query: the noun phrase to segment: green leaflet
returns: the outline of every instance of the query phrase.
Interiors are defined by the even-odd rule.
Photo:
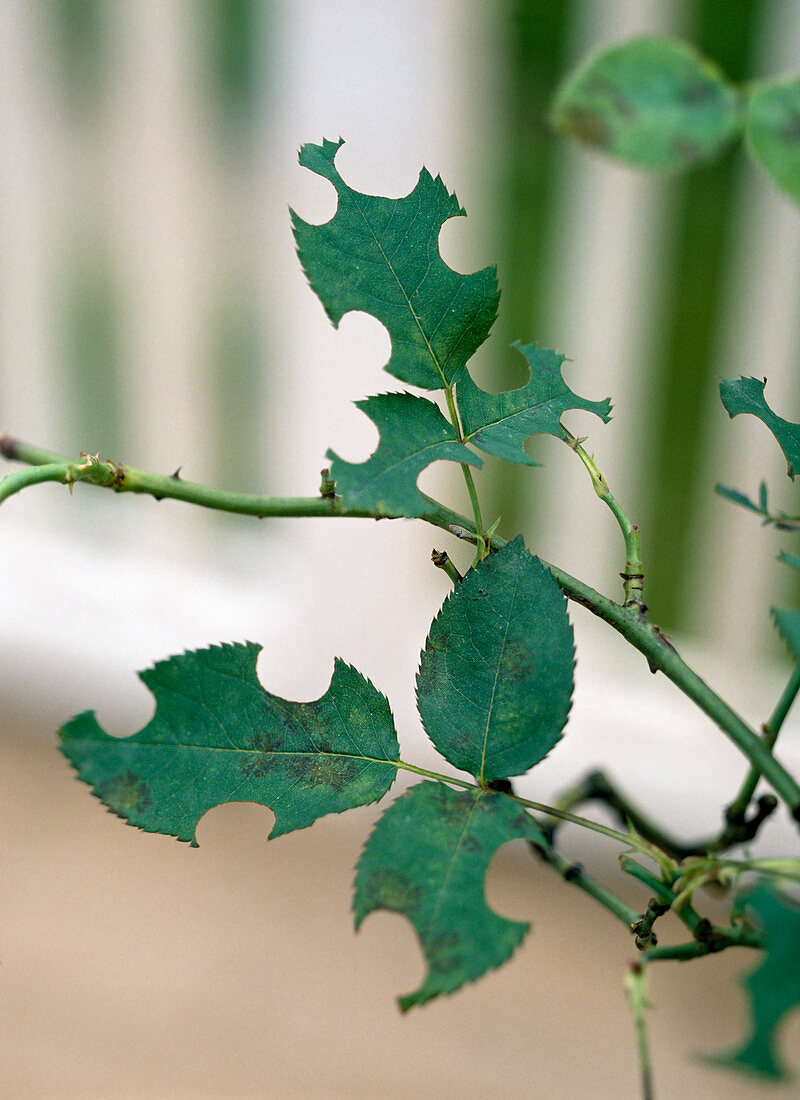
[[[682,42],[645,36],[615,46],[590,59],[565,81],[555,99],[551,119],[555,129],[638,167],[677,172],[714,159],[728,143],[741,134],[742,124],[740,101],[735,88],[728,84],[719,69]]]
[[[778,556],[778,560],[789,565],[795,569],[800,571],[800,557],[785,551],[782,551]]]
[[[533,434],[551,434],[562,440],[567,438],[559,419],[569,409],[580,409],[595,413],[606,423],[610,418],[611,405],[609,400],[593,402],[577,396],[566,384],[562,375],[562,367],[565,357],[557,352],[515,342],[512,346],[526,358],[531,370],[530,381],[521,388],[496,395],[480,390],[466,371],[459,381],[457,396],[466,441],[507,461],[534,466],[538,465],[523,449],[524,441]]]
[[[778,1054],[776,1047],[776,1029],[785,1015],[800,1004],[800,907],[762,884],[747,898],[747,909],[753,912],[766,937],[766,951],[761,962],[743,981],[750,1002],[751,1026],[749,1038],[738,1049],[714,1060],[728,1065],[746,1068],[771,1078],[784,1078],[789,1075]]]
[[[331,461],[330,472],[335,484],[335,490],[346,506],[372,509],[388,515],[414,517],[423,515],[430,506],[419,493],[416,483],[421,470],[434,461],[446,459],[478,466],[482,465],[482,460],[458,441],[457,433],[435,404],[423,398],[404,393],[372,396],[355,404],[376,424],[380,434],[379,447],[365,463],[350,464],[328,450],[327,457]]]
[[[718,494],[728,499],[734,503],[740,506],[756,513],[762,515],[766,506],[760,507],[745,494],[740,491],[721,484],[717,484],[714,489]],[[764,481],[760,484],[765,485]]]
[[[356,928],[373,910],[384,909],[405,914],[417,931],[429,970],[423,984],[414,992],[398,998],[403,1011],[455,990],[508,960],[529,928],[528,923],[508,920],[497,915],[485,904],[484,878],[494,852],[505,842],[517,838],[539,841],[541,834],[532,817],[505,795],[485,790],[455,791],[439,783],[423,782],[406,791],[383,815],[369,838],[357,867],[354,902]]]
[[[800,202],[800,79],[796,76],[787,81],[759,84],[752,89],[749,98],[746,128],[746,135],[752,156],[774,181],[796,201]]]
[[[796,471],[800,468],[800,425],[789,422],[776,415],[768,406],[764,396],[765,380],[742,376],[739,380],[721,380],[720,385],[720,394],[723,405],[732,418],[741,413],[750,413],[762,420],[774,435],[786,457],[788,476],[793,479]]]
[[[139,674],[156,699],[155,717],[138,733],[125,739],[108,736],[98,725],[93,711],[76,716],[61,731],[61,749],[83,779],[112,811],[143,830],[168,834],[196,845],[195,832],[199,820],[210,808],[229,801],[250,801],[269,806],[277,816],[270,837],[311,825],[318,817],[376,801],[388,791],[395,777],[399,751],[392,715],[386,698],[354,669],[337,658],[330,687],[322,698],[310,704],[283,700],[263,689],[255,672],[260,645],[247,643],[212,647],[172,657]]]
[[[773,608],[772,613],[780,633],[789,646],[795,660],[800,661],[800,611]],[[791,555],[782,555],[782,560],[800,566],[800,561]]]
[[[521,536],[475,565],[454,588],[433,623],[422,655],[417,680],[418,709],[427,734],[450,763],[483,781],[523,774],[545,757],[561,737],[571,704],[574,666],[574,643],[564,595],[549,571],[525,547]]]
[[[324,140],[322,145],[305,144],[300,150],[299,163],[332,182],[339,196],[336,214],[328,223],[314,227],[291,212],[299,258],[309,281],[335,326],[346,312],[361,309],[385,324],[392,342],[392,353],[385,370],[406,382],[432,391],[456,383],[468,360],[487,337],[496,316],[499,297],[494,266],[467,276],[450,269],[439,254],[438,239],[443,222],[465,213],[441,181],[422,169],[416,188],[404,198],[391,199],[359,194],[344,183],[333,162],[342,142]]]

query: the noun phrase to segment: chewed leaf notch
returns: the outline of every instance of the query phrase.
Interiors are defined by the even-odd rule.
[[[438,240],[443,222],[465,213],[439,177],[433,178],[424,167],[414,190],[404,198],[392,199],[358,193],[345,184],[334,163],[343,141],[302,145],[299,164],[329,180],[337,190],[338,204],[334,218],[322,225],[312,225],[291,212],[299,259],[309,281],[335,326],[349,310],[365,311],[386,325],[393,346],[386,370],[403,381],[432,391],[455,384],[466,363],[487,337],[496,316],[499,296],[494,266],[466,276],[451,269],[440,256]]]
[[[156,699],[155,716],[141,731],[127,738],[110,737],[99,727],[93,711],[78,715],[61,729],[61,751],[109,809],[140,829],[174,836],[193,845],[198,822],[209,809],[230,801],[251,801],[270,807],[276,815],[270,838],[310,825],[320,816],[377,801],[388,791],[396,775],[399,748],[388,700],[353,668],[337,658],[329,690],[315,703],[285,701],[265,690],[255,674],[259,645],[248,643],[208,647],[162,661],[139,675]]]
[[[714,1059],[720,1063],[749,1070],[767,1078],[780,1079],[790,1076],[778,1049],[779,1028],[786,1016],[800,1008],[800,907],[765,884],[753,889],[747,900],[747,908],[755,917],[766,937],[766,950],[757,966],[741,981],[747,997],[750,1018],[749,1035],[736,1050]]]
[[[371,509],[380,514],[411,517],[422,516],[428,506],[417,488],[417,480],[422,470],[432,462],[443,459],[479,466],[483,461],[460,442],[455,429],[431,401],[404,392],[372,396],[355,404],[376,424],[380,434],[379,447],[367,461],[359,464],[348,463],[329,450],[330,470],[337,492],[347,507]]]
[[[593,412],[606,424],[610,419],[611,400],[591,401],[580,397],[573,392],[564,380],[562,372],[565,356],[552,350],[517,342],[512,346],[525,357],[530,368],[531,377],[523,387],[498,394],[492,394],[481,390],[466,372],[459,382],[457,394],[466,442],[508,461],[530,465],[538,465],[523,449],[524,441],[533,434],[549,434],[563,440],[568,438],[559,420],[566,411],[575,409]]]
[[[371,911],[382,909],[403,913],[417,931],[429,972],[418,990],[398,999],[403,1011],[455,990],[508,960],[523,938],[530,925],[501,917],[487,906],[483,882],[492,857],[499,846],[513,839],[541,840],[541,833],[531,816],[507,796],[486,790],[455,791],[439,783],[423,782],[409,789],[388,808],[372,832],[357,867],[354,906],[357,928]]]

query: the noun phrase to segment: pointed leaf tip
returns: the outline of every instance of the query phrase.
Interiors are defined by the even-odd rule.
[[[427,963],[427,975],[420,988],[398,999],[403,1011],[455,990],[508,960],[529,929],[528,923],[502,918],[486,905],[484,883],[489,864],[498,847],[512,839],[542,840],[541,833],[531,816],[507,796],[486,790],[455,791],[441,783],[423,782],[411,788],[386,810],[370,837],[357,866],[354,902],[356,928],[373,911],[383,909],[404,914],[417,932]]]
[[[494,266],[466,276],[451,269],[440,256],[438,240],[442,225],[450,218],[465,214],[455,196],[448,192],[441,180],[422,168],[415,190],[400,200],[357,193],[343,181],[333,162],[342,141],[302,146],[299,163],[334,183],[338,194],[337,214],[323,226],[313,226],[291,213],[299,257],[308,280],[335,326],[349,310],[362,310],[377,318],[388,330],[393,350],[385,370],[404,381],[433,391],[455,383],[472,354],[485,341],[496,316],[499,294]]]
[[[157,700],[154,718],[138,733],[126,738],[108,737],[90,711],[76,717],[61,729],[61,750],[104,805],[136,827],[194,843],[197,823],[208,810],[228,801],[251,801],[270,807],[276,815],[271,837],[310,825],[320,816],[376,801],[386,793],[394,779],[400,751],[387,698],[353,668],[337,658],[329,689],[318,701],[307,703],[286,701],[264,690],[255,673],[260,646],[251,643],[216,646],[171,657],[139,675]]]
[[[422,654],[417,680],[418,710],[429,738],[450,763],[484,781],[522,774],[544,758],[559,741],[571,707],[574,667],[574,643],[564,595],[549,571],[526,548],[519,537],[474,566],[449,595],[433,623]]]

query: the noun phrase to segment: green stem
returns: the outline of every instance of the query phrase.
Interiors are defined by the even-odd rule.
[[[624,855],[620,862],[623,871],[646,885],[659,900],[672,908],[677,896],[670,886],[664,882],[651,872],[629,857]],[[704,925],[705,921],[696,911],[691,904],[687,903],[673,910],[676,915],[693,935]]]
[[[635,943],[640,950],[645,950],[657,945],[658,940],[654,928],[655,922],[666,913],[670,911],[669,903],[654,897],[649,900],[647,909],[638,922],[634,925]]]
[[[715,929],[714,938],[707,941],[701,940],[675,945],[659,946],[649,949],[643,953],[642,959],[647,962],[667,960],[688,961],[709,955],[731,947],[744,947],[762,949],[766,946],[763,935],[750,929],[734,927],[727,929]]]
[[[485,536],[485,530],[476,488],[470,466],[462,463],[461,468],[464,477],[472,508],[475,524],[475,531],[477,536],[476,561],[481,560],[487,552],[487,542]],[[464,443],[464,436],[457,410],[452,386],[445,386],[445,394],[450,420],[457,433],[459,442]]]
[[[631,847],[633,842],[631,836],[586,818],[559,810],[558,808],[524,798],[513,793],[503,792],[515,801],[531,809],[590,830]],[[398,761],[399,768],[424,777],[470,789],[485,790],[485,786],[471,781],[450,776],[413,765],[403,761]]]
[[[543,860],[553,867],[565,881],[577,887],[590,896],[625,924],[626,928],[631,932],[641,918],[641,914],[626,903],[601,883],[590,876],[580,864],[570,860],[548,842],[540,844],[530,842],[531,846]]]
[[[800,689],[800,663],[797,663],[788,682],[781,695],[770,718],[762,727],[762,741],[771,753],[784,721]],[[726,809],[725,816],[728,827],[734,827],[738,824],[743,824],[746,812],[750,804],[761,776],[761,771],[752,764],[738,794]]]
[[[590,475],[595,493],[607,506],[614,516],[623,535],[626,552],[626,565],[622,575],[625,596],[624,607],[635,608],[642,614],[647,610],[643,600],[644,577],[641,556],[641,543],[639,527],[630,520],[609,488],[608,484],[593,455],[589,455],[581,445],[581,441],[564,428],[567,437],[566,441],[568,445],[580,458]]]
[[[796,821],[800,822],[800,787],[753,730],[687,665],[657,627],[644,621],[636,608],[619,605],[557,567],[543,562],[569,597],[608,623],[645,656],[652,671],[661,671],[724,731],[786,803]],[[122,492],[127,491],[175,499],[219,510],[254,516],[331,516],[383,518],[384,513],[344,507],[337,497],[295,498],[276,498],[230,493],[113,463],[98,463],[94,471],[89,470],[83,480]],[[427,497],[429,510],[420,518],[446,531],[478,534],[468,518]],[[0,454],[36,466],[68,462],[61,456],[0,436]],[[500,548],[506,541],[498,536],[492,536],[491,547]],[[387,512],[384,518],[402,518]]]
[[[449,557],[446,551],[440,551],[433,549],[431,556],[431,560],[436,568],[440,569],[445,572],[454,585],[459,583],[463,578],[456,567]]]
[[[600,801],[616,815],[622,824],[629,823],[641,837],[651,842],[670,857],[679,861],[695,856],[702,856],[726,850],[735,845],[750,842],[756,835],[762,824],[777,809],[778,801],[771,793],[761,796],[753,813],[748,819],[742,814],[741,820],[728,820],[722,832],[717,835],[690,842],[679,841],[642,814],[636,807],[611,781],[602,770],[593,770],[558,798],[556,805],[561,809],[570,810],[587,802]]]
[[[642,1100],[654,1100],[651,1064],[646,1022],[646,1011],[648,1007],[646,988],[647,968],[637,961],[628,968],[625,983],[634,1022],[641,1078],[641,1090]]]
[[[69,463],[62,461],[27,468],[6,476],[0,482],[0,504],[14,494],[31,485],[47,482],[59,482],[64,483],[69,469]]]

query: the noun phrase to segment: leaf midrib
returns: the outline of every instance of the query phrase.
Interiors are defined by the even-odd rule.
[[[370,224],[362,207],[358,201],[357,193],[352,192],[354,204],[360,215],[363,222],[403,295],[409,310],[418,328],[428,350],[430,356],[442,380],[444,386],[448,385],[447,379],[437,356],[406,291],[392,263],[384,249],[381,242]]]
[[[489,729],[499,675],[512,618],[512,614],[516,598],[516,593],[519,586],[519,577],[517,573],[514,578],[514,586],[509,607],[506,625],[496,667],[491,696],[487,712],[482,749],[480,771],[480,782],[483,783],[485,779],[485,761],[488,741]]]

